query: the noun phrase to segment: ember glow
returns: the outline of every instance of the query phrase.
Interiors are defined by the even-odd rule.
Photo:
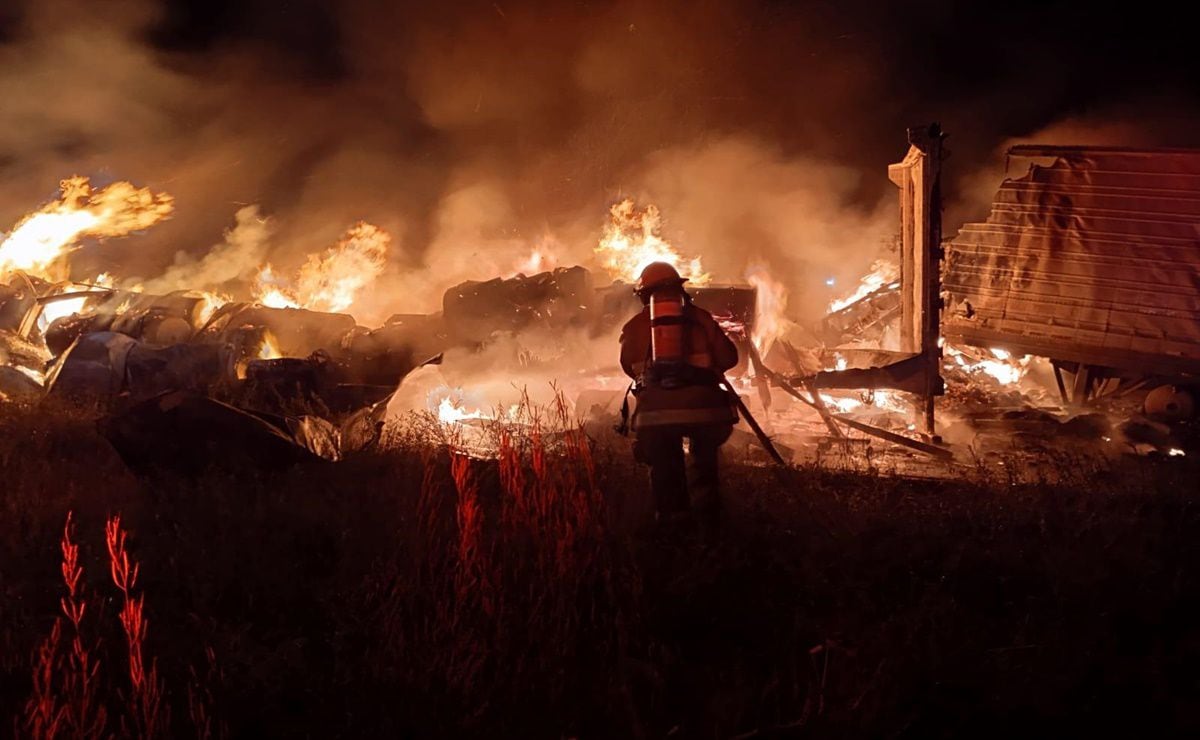
[[[888,260],[879,259],[873,263],[869,272],[861,278],[858,287],[850,294],[840,299],[830,302],[827,313],[833,313],[839,311],[894,282],[899,278],[899,266],[895,263]]]
[[[311,310],[333,312],[344,311],[352,305],[362,290],[373,282],[384,270],[391,237],[386,231],[366,222],[360,222],[350,229],[337,244],[321,254],[310,254],[293,281],[286,281],[276,274],[269,264],[263,267],[256,280],[255,296],[257,301],[268,307],[281,308],[303,308]]]
[[[961,350],[952,346],[945,346],[943,350],[945,355],[953,359],[954,365],[946,365],[950,367],[956,366],[970,374],[981,374],[989,376],[1002,385],[1012,385],[1021,381],[1028,372],[1031,359],[1029,356],[1015,357],[1006,350],[995,348],[987,350],[991,357],[986,357],[973,361]]]
[[[116,182],[98,190],[93,189],[87,177],[76,176],[62,181],[60,198],[21,219],[0,243],[0,274],[20,270],[47,280],[56,281],[65,278],[67,270],[62,258],[78,246],[79,240],[86,237],[117,237],[148,228],[171,215],[174,207],[172,195],[164,193],[155,193],[147,188],[138,188],[127,182]]]
[[[632,199],[625,199],[610,207],[610,219],[594,252],[602,267],[615,279],[634,283],[644,268],[654,262],[666,262],[676,267],[680,274],[694,285],[705,285],[712,277],[704,272],[700,257],[687,258],[661,236],[661,216],[657,207],[651,204],[639,211]]]

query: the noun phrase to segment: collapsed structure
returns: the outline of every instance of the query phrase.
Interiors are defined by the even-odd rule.
[[[934,417],[937,397],[973,383],[980,369],[1008,384],[1023,376],[1034,356],[1050,359],[1062,398],[1059,409],[1031,409],[1043,417],[1105,394],[1151,389],[1148,424],[1192,415],[1190,388],[1200,376],[1200,152],[1018,146],[1010,156],[1045,158],[1022,177],[1003,182],[987,222],[968,225],[944,244],[941,232],[942,133],[936,125],[909,131],[909,152],[888,174],[898,189],[899,227],[893,254],[883,258],[858,294],[812,325],[805,341],[753,342],[764,305],[752,284],[711,284],[696,258],[690,265],[697,283],[688,290],[734,338],[744,362],[734,371],[764,411],[772,408],[771,387],[813,409],[831,441],[844,442],[856,431],[935,457],[950,457]],[[445,291],[439,313],[394,315],[378,328],[361,327],[350,314],[229,301],[198,290],[154,295],[10,270],[0,286],[0,395],[9,398],[46,395],[98,402],[113,414],[102,427],[133,465],[162,442],[144,431],[179,424],[209,435],[240,425],[277,458],[280,439],[326,460],[371,444],[392,394],[405,376],[452,350],[485,350],[498,336],[549,335],[604,339],[640,308],[628,284],[576,266],[456,285]],[[658,213],[624,201],[613,207],[604,265],[679,255],[657,235]],[[368,254],[372,271],[380,267],[386,238],[359,224],[338,247]],[[589,366],[578,356],[579,369],[600,378],[616,363]],[[1177,444],[1169,429],[1162,444]],[[346,253],[331,249],[326,262]]]
[[[1192,383],[1200,374],[1200,151],[1020,145],[1008,151],[1009,158],[1034,159],[1026,175],[1003,182],[986,222],[966,224],[948,245],[945,284],[948,305],[942,333],[950,341],[980,346],[996,346],[1052,360],[1064,402],[1082,403],[1097,394],[1118,389],[1106,379]],[[1070,389],[1064,382],[1062,372],[1071,374]]]

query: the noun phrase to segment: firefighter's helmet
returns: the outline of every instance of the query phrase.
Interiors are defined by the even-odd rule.
[[[646,266],[642,271],[635,288],[635,293],[642,294],[664,287],[681,285],[686,282],[686,278],[681,277],[675,267],[665,262],[653,262]]]

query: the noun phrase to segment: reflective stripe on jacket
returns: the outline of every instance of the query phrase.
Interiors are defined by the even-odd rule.
[[[684,309],[687,331],[687,365],[712,372],[712,381],[670,388],[649,385],[640,388],[636,394],[637,403],[631,423],[634,429],[652,426],[737,423],[737,413],[727,392],[718,387],[717,382],[723,373],[737,364],[738,356],[736,347],[708,312],[688,302]],[[651,327],[648,307],[625,324],[621,336],[621,366],[627,375],[641,382],[650,355]]]

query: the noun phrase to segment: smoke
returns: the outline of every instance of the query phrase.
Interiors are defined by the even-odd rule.
[[[575,403],[582,392],[604,388],[616,395],[625,390],[628,380],[617,366],[617,358],[613,350],[619,337],[616,328],[611,334],[595,336],[585,329],[557,331],[536,328],[516,334],[497,335],[481,350],[457,348],[446,350],[442,364],[423,367],[405,377],[388,405],[390,416],[398,416],[410,411],[435,411],[442,398],[450,397],[467,409],[488,413],[501,412],[526,400],[540,407],[549,405],[560,391],[569,403]]]
[[[809,157],[785,156],[776,148],[746,137],[730,137],[694,147],[674,148],[651,155],[644,170],[638,172],[636,196],[657,203],[665,215],[664,235],[684,253],[704,255],[707,268],[718,281],[745,281],[748,269],[757,264],[769,265],[775,279],[790,287],[789,305],[796,315],[811,318],[822,314],[833,293],[840,294],[880,252],[897,226],[894,190],[869,207],[855,200],[863,173],[852,168]]]
[[[361,220],[376,224],[394,236],[386,272],[353,312],[368,323],[394,312],[436,310],[443,289],[459,281],[504,275],[540,245],[557,251],[560,264],[587,261],[611,203],[626,194],[660,206],[665,236],[685,253],[701,255],[718,281],[740,281],[751,261],[763,261],[789,285],[792,313],[811,316],[839,289],[868,267],[895,216],[885,166],[904,154],[903,127],[939,119],[949,133],[947,233],[991,198],[977,195],[1003,141],[1033,135],[1057,121],[1102,120],[1136,96],[1161,95],[1155,106],[1138,106],[1137,132],[1160,130],[1145,141],[1185,146],[1199,143],[1186,71],[1190,50],[1183,23],[1164,28],[1132,15],[1093,9],[1084,20],[1067,10],[990,7],[969,18],[923,3],[881,8],[858,2],[793,7],[773,2],[662,3],[637,0],[561,3],[467,0],[450,11],[433,2],[192,0],[32,0],[0,10],[0,220],[5,226],[52,196],[59,179],[78,172],[98,184],[121,178],[175,195],[175,217],[139,236],[88,245],[74,256],[80,273],[159,276],[147,285],[181,288],[188,280],[244,279],[248,262],[262,258],[289,274]],[[271,222],[259,232],[240,219],[224,241],[220,236],[249,203]],[[1140,31],[1153,31],[1154,54],[1141,54],[1133,45]]]
[[[235,225],[225,232],[223,241],[215,245],[198,259],[190,253],[181,251],[176,253],[175,260],[160,277],[147,281],[142,288],[151,293],[162,293],[177,290],[200,289],[221,290],[229,283],[236,281],[244,283],[252,279],[265,260],[270,240],[274,230],[272,221],[262,216],[257,204],[240,208],[235,215]]]

